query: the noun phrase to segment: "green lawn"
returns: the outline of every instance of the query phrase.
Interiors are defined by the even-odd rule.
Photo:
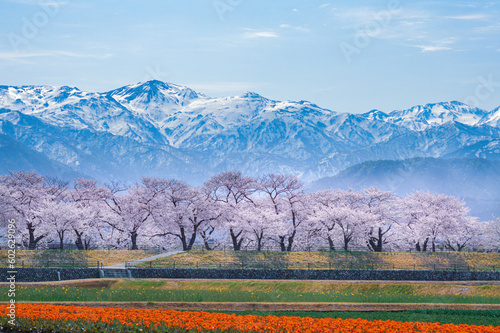
[[[16,301],[20,302],[41,301],[127,302],[275,302],[351,302],[374,303],[433,303],[496,304],[500,303],[500,285],[422,284],[412,284],[381,282],[353,283],[337,282],[285,281],[209,281],[171,280],[153,281],[103,280],[90,284],[59,286],[18,286]],[[3,286],[0,290],[0,301],[8,301],[7,288]]]

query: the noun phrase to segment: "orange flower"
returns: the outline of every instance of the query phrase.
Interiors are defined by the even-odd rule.
[[[165,310],[105,308],[48,305],[43,304],[18,304],[16,316],[24,318],[53,320],[86,321],[109,323],[117,322],[129,326],[136,324],[148,327],[159,325],[173,327],[178,327],[188,330],[206,331],[217,330],[223,331],[232,329],[241,331],[290,332],[328,332],[332,333],[341,332],[353,332],[393,333],[400,332],[409,333],[413,332],[456,333],[500,333],[500,327],[485,326],[411,322],[384,321],[378,320],[370,321],[363,319],[346,319],[294,317],[261,316],[247,315],[241,316],[230,314]],[[0,310],[0,314],[7,315],[7,309],[4,305]]]

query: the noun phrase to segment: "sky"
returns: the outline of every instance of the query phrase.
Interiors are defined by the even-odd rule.
[[[275,100],[307,100],[325,108],[341,112],[361,113],[376,109],[387,112],[422,104],[456,100],[488,110],[500,107],[500,1],[419,1],[397,0],[379,1],[245,0],[2,0],[0,4],[0,85],[65,85],[95,92],[105,92],[122,86],[154,79],[184,85],[212,97],[232,96],[252,91]]]

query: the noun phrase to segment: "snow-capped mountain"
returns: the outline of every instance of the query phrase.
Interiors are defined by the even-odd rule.
[[[489,113],[482,119],[481,123],[484,124],[494,127],[500,127],[500,107],[498,107],[490,113]]]
[[[425,130],[431,127],[439,126],[451,122],[458,122],[466,125],[473,126],[477,125],[489,112],[458,102],[454,101],[452,102],[422,105],[413,107],[407,110],[390,112],[389,121],[396,124],[401,125],[412,130],[416,130],[418,131]]]
[[[362,114],[341,113],[325,109],[306,101],[274,101],[252,92],[226,98],[210,98],[187,87],[159,81],[149,81],[123,87],[104,93],[85,92],[76,88],[40,86],[0,86],[0,161],[9,158],[1,154],[14,149],[19,152],[17,159],[26,160],[26,168],[36,168],[31,160],[35,154],[45,170],[60,170],[64,167],[72,172],[101,179],[135,179],[146,175],[183,178],[196,182],[203,181],[213,173],[233,169],[254,175],[271,172],[293,173],[308,181],[331,176],[348,167],[365,161],[386,159],[397,160],[418,157],[477,157],[500,160],[500,108],[489,112],[457,102],[429,104],[387,113],[375,110]]]

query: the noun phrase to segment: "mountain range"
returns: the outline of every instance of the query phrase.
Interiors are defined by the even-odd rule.
[[[485,159],[489,161],[500,161],[500,108],[488,111],[455,101],[422,105],[386,113],[376,109],[363,114],[342,113],[322,108],[308,101],[274,101],[251,91],[234,97],[211,98],[184,86],[154,80],[122,87],[105,93],[86,92],[73,87],[31,86],[0,86],[0,174],[9,170],[30,169],[44,174],[70,178],[81,176],[92,177],[101,180],[136,180],[143,176],[154,176],[185,179],[195,184],[203,182],[214,173],[237,169],[248,175],[258,175],[266,173],[292,173],[308,183],[333,176],[350,167],[369,161],[391,160],[396,161],[418,158],[451,159]]]

